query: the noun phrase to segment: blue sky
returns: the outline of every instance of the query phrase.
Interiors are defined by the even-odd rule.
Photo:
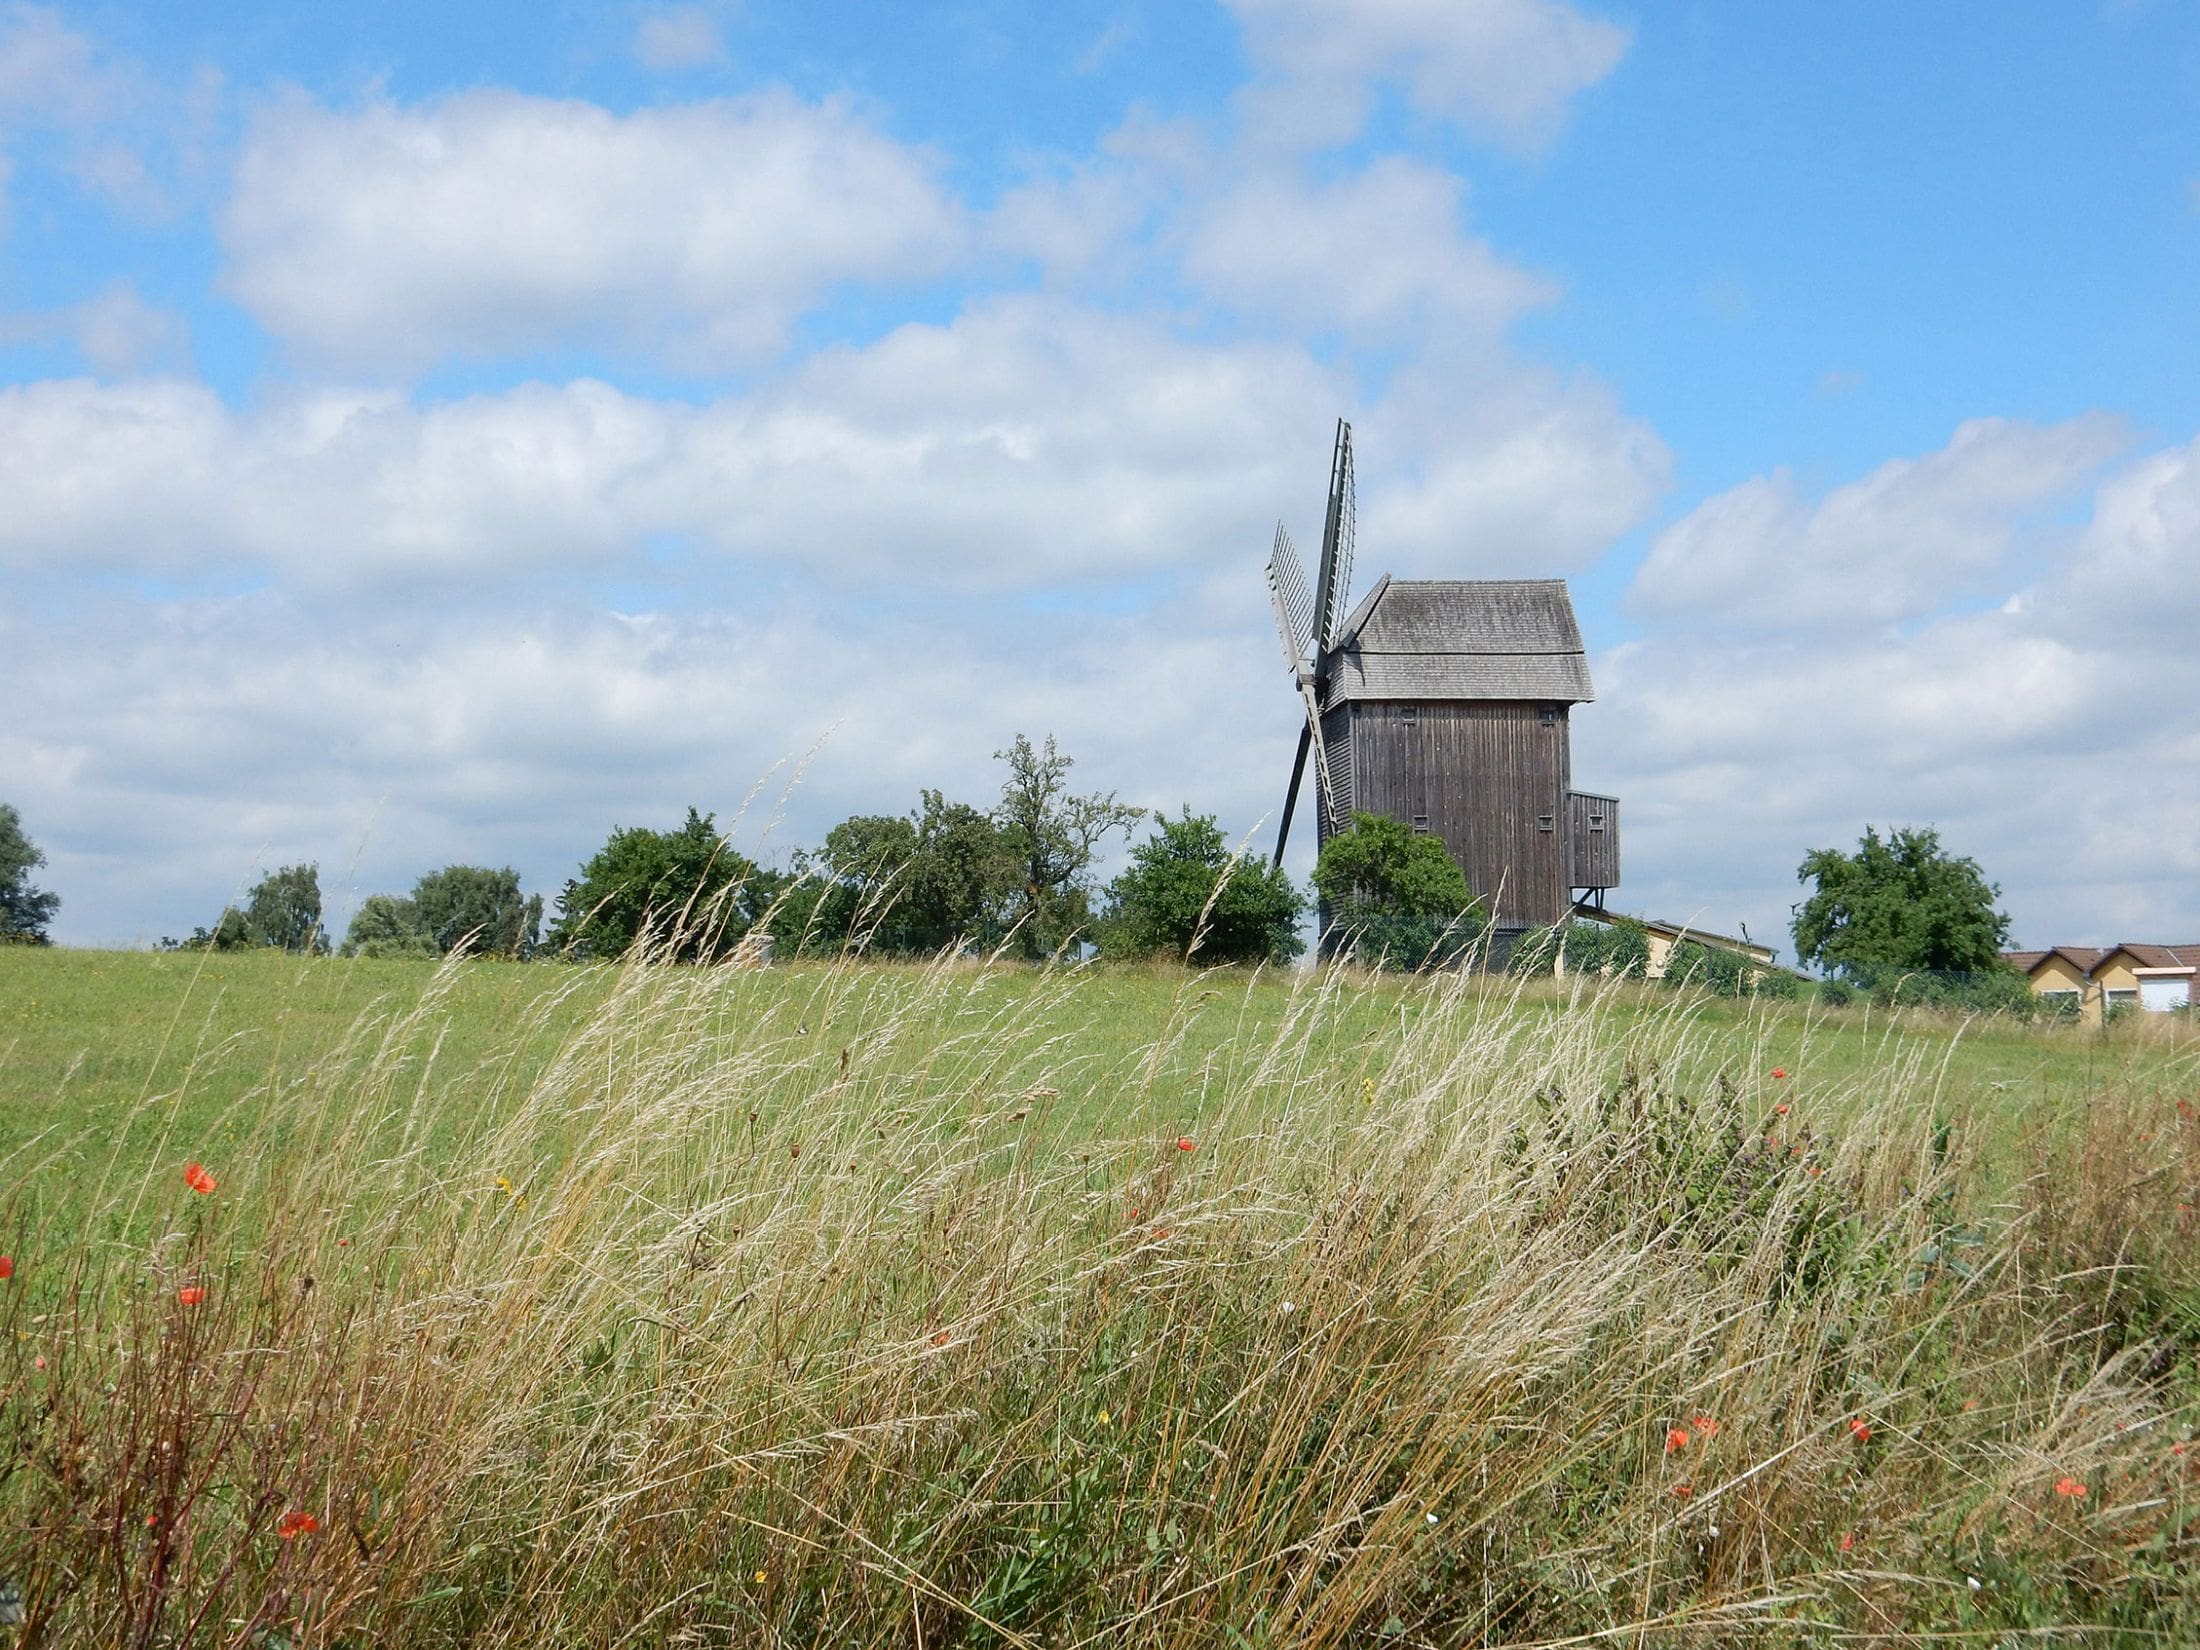
[[[1279,0],[927,6],[745,2],[718,6],[0,7],[0,789],[48,853],[66,941],[129,944],[186,931],[271,865],[315,859],[336,912],[452,859],[514,865],[550,895],[609,829],[714,807],[752,851],[784,854],[849,813],[907,809],[922,785],[985,801],[1011,734],[1055,732],[1088,784],[1253,831],[1278,804],[1296,725],[1259,578],[1275,517],[1316,538],[1331,418],[1352,416],[1361,439],[1361,575],[1568,577],[1601,693],[1576,716],[1576,779],[1625,799],[1626,909],[1780,935],[1802,855],[1877,825],[1931,823],[2000,882],[2022,941],[2186,940],[2200,930],[2200,675],[2189,646],[2200,591],[2200,13],[2172,1],[2025,6],[1566,5],[1556,0]]]

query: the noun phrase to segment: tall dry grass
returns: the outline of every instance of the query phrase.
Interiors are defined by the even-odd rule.
[[[2195,1555],[2200,1132],[2191,1108],[2105,1089],[2085,1116],[1992,1161],[1982,1120],[1945,1115],[1939,1071],[1896,1038],[1858,1080],[1775,1079],[1770,1052],[1709,1031],[1685,998],[1647,1019],[1588,992],[1531,1007],[1463,977],[1420,985],[1394,1036],[1355,1049],[1323,1035],[1364,984],[1337,969],[1297,975],[1280,1014],[1250,988],[1187,976],[1138,1058],[1105,1071],[1100,1117],[1065,1115],[1059,1088],[1081,1065],[1075,974],[1001,980],[960,963],[892,971],[849,960],[766,996],[721,972],[631,963],[545,1066],[485,1065],[459,1114],[428,1104],[438,993],[265,1093],[209,1195],[185,1185],[186,1139],[157,1177],[110,1172],[65,1200],[19,1164],[0,1361],[7,1446],[0,1561],[23,1591],[23,1645],[1217,1645],[1972,1642],[2049,1626],[2107,1643],[2200,1641]],[[1236,1017],[1191,1074],[1178,1068],[1194,1015]]]

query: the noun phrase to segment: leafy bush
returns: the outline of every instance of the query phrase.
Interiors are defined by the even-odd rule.
[[[1604,963],[1605,971],[1610,977],[1640,980],[1645,977],[1650,955],[1648,931],[1642,923],[1632,918],[1616,916],[1610,920]]]
[[[1561,952],[1567,972],[1573,975],[1594,976],[1604,973],[1610,950],[1610,930],[1599,924],[1577,920],[1566,925],[1562,932]]]
[[[249,893],[244,908],[226,907],[212,928],[198,927],[186,940],[162,939],[160,949],[228,951],[271,948],[308,956],[328,951],[328,939],[321,925],[322,905],[316,865],[311,862],[282,868],[262,878]]]
[[[685,823],[675,831],[616,828],[604,846],[565,887],[548,944],[567,955],[584,958],[618,958],[646,936],[665,960],[704,962],[724,955],[744,939],[777,890],[715,830],[714,817],[689,808]]]
[[[1766,967],[1758,971],[1752,986],[1752,994],[1760,998],[1779,1001],[1794,1001],[1801,997],[1806,982],[1799,976],[1785,969]]]
[[[1524,977],[1537,978],[1551,976],[1562,945],[1563,930],[1550,926],[1538,926],[1524,930],[1515,940],[1506,962],[1507,972]]]
[[[1361,811],[1354,814],[1352,828],[1331,837],[1322,848],[1313,877],[1326,911],[1325,946],[1347,952],[1365,965],[1406,970],[1450,965],[1472,948],[1487,930],[1488,917],[1439,837],[1413,831],[1402,821]]]
[[[516,957],[528,955],[537,944],[543,907],[541,896],[522,896],[518,871],[508,867],[500,869],[452,864],[418,879],[410,900],[436,951],[447,954],[464,944],[477,954]]]
[[[1213,816],[1194,816],[1187,807],[1179,820],[1157,814],[1154,833],[1132,850],[1131,865],[1107,889],[1108,908],[1098,931],[1104,954],[1142,957],[1162,950],[1199,965],[1290,960],[1303,948],[1297,929],[1305,901],[1281,868],[1261,858],[1234,860]]]
[[[412,900],[385,894],[368,895],[350,922],[340,954],[375,959],[407,958],[420,959],[437,957],[437,948]]]

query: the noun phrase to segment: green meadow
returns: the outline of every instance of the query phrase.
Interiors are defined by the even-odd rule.
[[[760,970],[361,961],[0,949],[0,1222],[7,1482],[0,1494],[0,1569],[23,1593],[22,1644],[1170,1644],[1174,1645],[1951,1642],[2181,1643],[2200,1639],[2200,1369],[2200,1041],[2183,1022],[2049,1027],[1740,1003],[1649,987],[1483,978],[815,962]]]

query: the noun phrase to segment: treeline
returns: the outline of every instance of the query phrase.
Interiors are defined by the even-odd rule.
[[[1263,861],[1236,858],[1213,815],[1154,816],[1122,875],[1102,887],[1092,868],[1108,836],[1131,833],[1148,815],[1110,792],[1079,794],[1068,785],[1073,762],[1049,737],[1040,745],[1021,735],[996,756],[1006,767],[999,799],[985,809],[925,788],[909,813],[851,816],[780,866],[763,866],[731,845],[712,815],[691,807],[677,828],[619,827],[564,886],[547,918],[541,895],[523,896],[517,871],[455,864],[421,877],[408,894],[370,894],[337,944],[325,929],[316,865],[286,866],[262,879],[242,902],[168,948],[276,949],[378,958],[444,956],[456,951],[511,958],[616,959],[643,943],[661,960],[711,963],[768,940],[775,955],[826,954],[854,948],[886,956],[934,955],[955,947],[1043,960],[1089,944],[1114,957],[1172,954],[1202,964],[1291,960],[1308,901],[1286,875]]]

